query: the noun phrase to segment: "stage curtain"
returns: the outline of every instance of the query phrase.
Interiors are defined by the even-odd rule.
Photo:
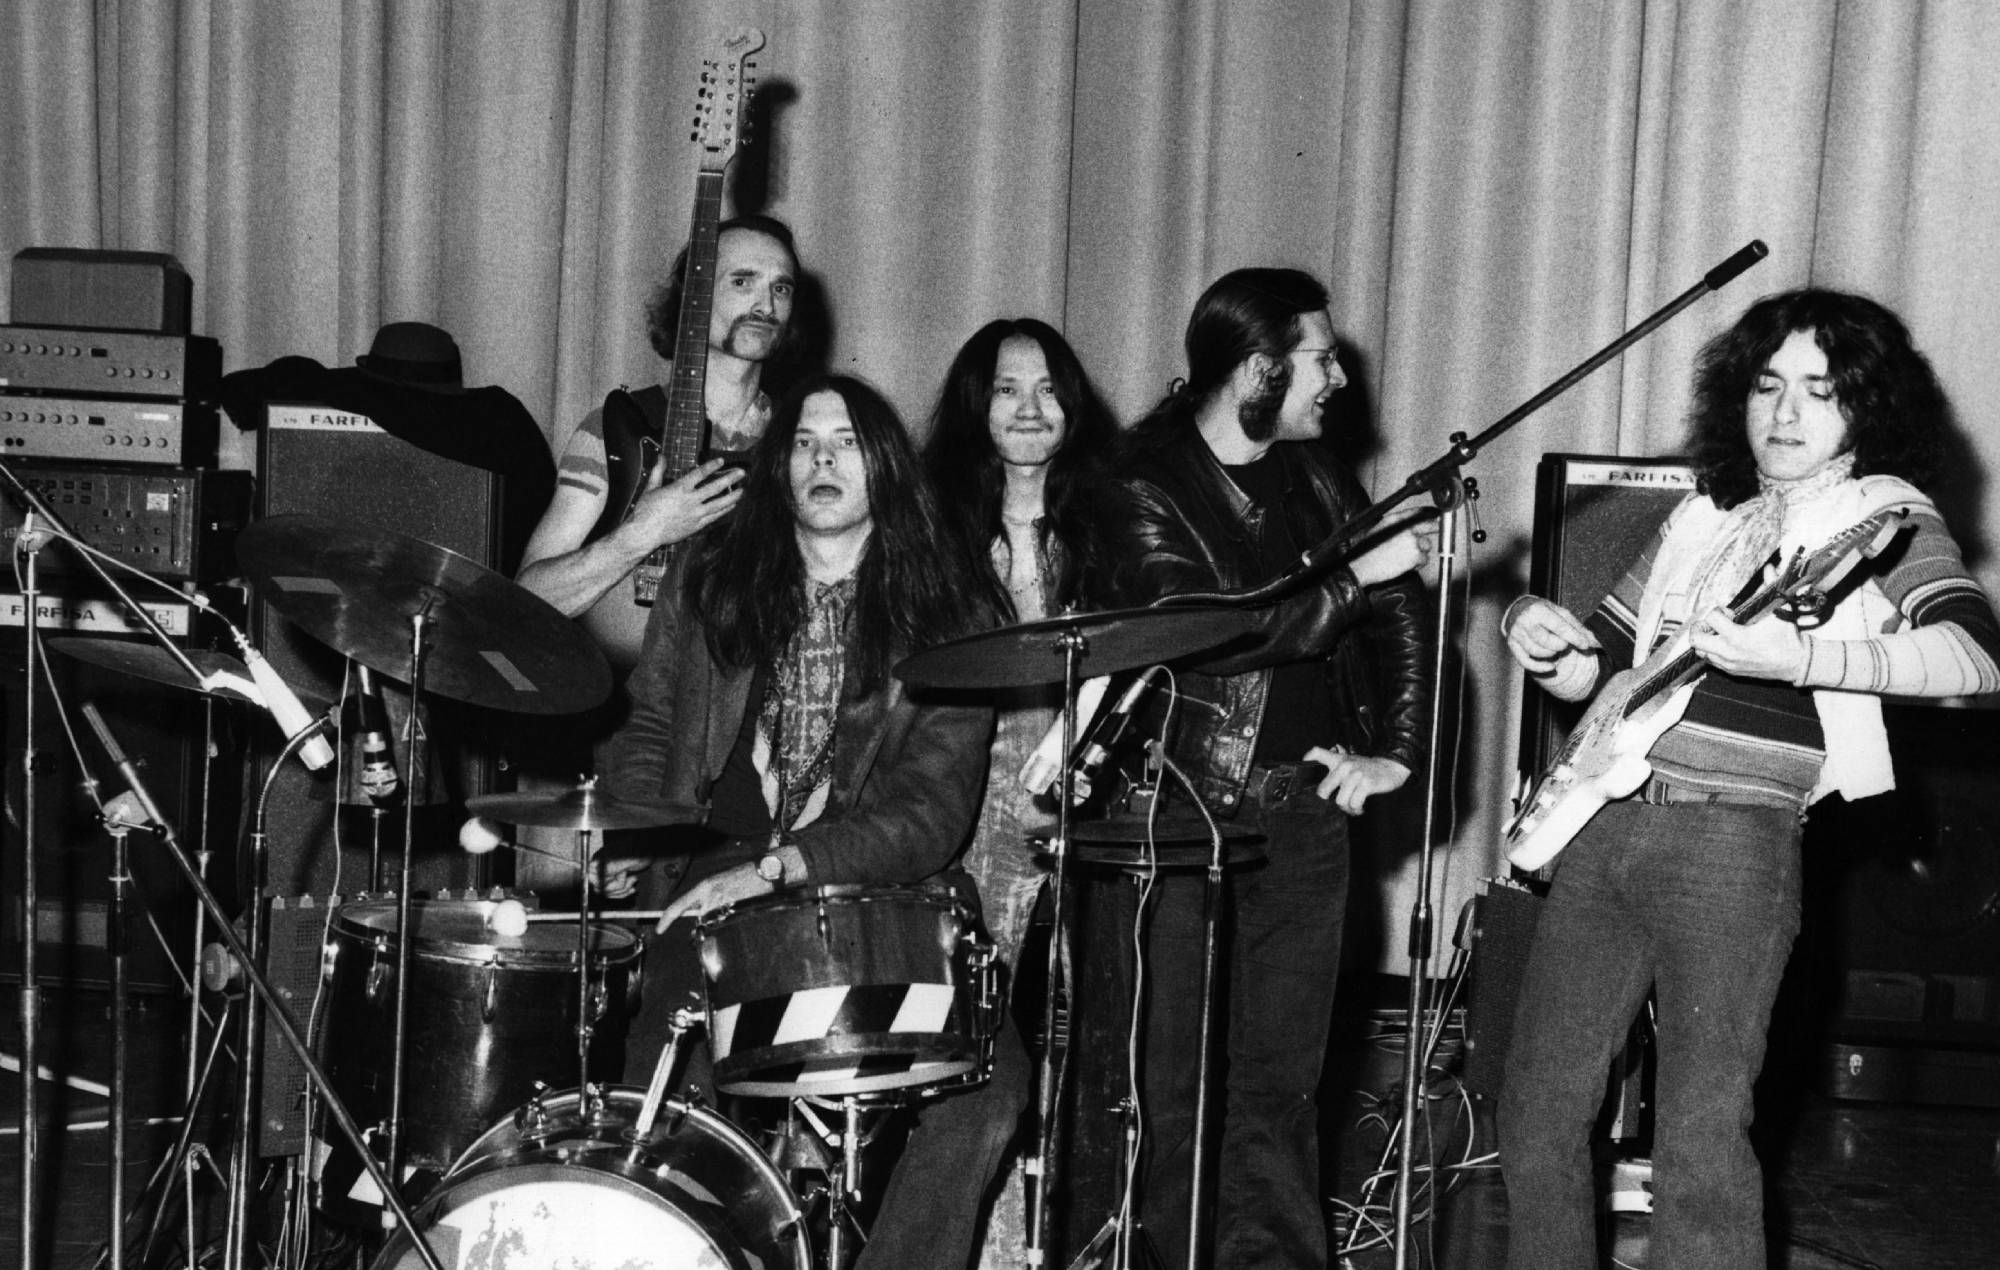
[[[1152,404],[1179,369],[1181,324],[1201,285],[1226,268],[1255,262],[1299,265],[1329,279],[1353,384],[1331,421],[1381,490],[1441,452],[1451,432],[1475,433],[1757,237],[1771,258],[1493,445],[1472,465],[1487,542],[1459,560],[1470,591],[1441,912],[1490,871],[1513,766],[1520,685],[1494,631],[1498,609],[1524,586],[1534,463],[1544,451],[1657,454],[1677,448],[1692,351],[1758,294],[1808,281],[1870,291],[1904,313],[1955,393],[1968,451],[1945,496],[1990,588],[1995,515],[1980,475],[2000,458],[2000,409],[1981,389],[1999,335],[2000,243],[1989,227],[2000,184],[2000,17],[1985,0],[1542,0],[1528,5],[1439,0],[675,0],[7,0],[0,28],[0,253],[39,244],[174,252],[195,277],[197,328],[219,339],[232,370],[293,352],[349,364],[386,320],[427,319],[455,333],[472,383],[500,383],[522,398],[557,442],[608,386],[656,379],[639,309],[684,235],[695,166],[687,135],[702,61],[735,26],[762,28],[761,97],[732,201],[789,219],[826,297],[835,366],[874,379],[919,427],[955,345],[990,316],[1033,313],[1062,325],[1126,418]],[[1396,894],[1382,960],[1402,964]],[[247,466],[252,447],[231,434],[226,461]]]

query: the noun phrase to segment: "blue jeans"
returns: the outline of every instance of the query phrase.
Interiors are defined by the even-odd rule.
[[[1350,872],[1347,818],[1308,787],[1262,812],[1265,861],[1231,869],[1226,875],[1217,1058],[1227,1077],[1213,1096],[1216,1196],[1213,1226],[1215,1267],[1325,1267],[1327,1252],[1319,1163],[1317,1096],[1331,1018]],[[1149,1146],[1143,1165],[1142,1216],[1154,1249],[1167,1266],[1186,1264],[1199,1032],[1203,878],[1186,871],[1162,880],[1149,942],[1146,1042],[1141,1078]]]
[[[1607,1069],[1650,988],[1657,996],[1657,1056],[1650,1264],[1674,1270],[1760,1270],[1765,1265],[1761,1172],[1749,1140],[1753,1083],[1762,1064],[1769,1015],[1799,922],[1799,817],[1792,809],[1725,804],[1649,805],[1630,801],[1607,805],[1566,850],[1531,944],[1499,1108],[1500,1153],[1510,1212],[1509,1270],[1593,1270],[1599,1263],[1589,1135],[1605,1093]]]

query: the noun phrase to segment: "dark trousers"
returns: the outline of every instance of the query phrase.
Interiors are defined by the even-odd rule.
[[[1320,1187],[1317,1095],[1329,1031],[1349,881],[1347,818],[1307,789],[1262,812],[1265,860],[1227,872],[1216,1063],[1224,1084],[1212,1093],[1211,1144],[1218,1144],[1210,1175],[1216,1182],[1211,1265],[1219,1267],[1324,1267],[1327,1235]],[[1142,1165],[1141,1214],[1155,1250],[1167,1266],[1186,1264],[1200,1015],[1204,879],[1199,873],[1180,873],[1159,883],[1151,928],[1142,1087],[1148,1145]]]
[[[1657,994],[1657,1051],[1651,1263],[1674,1270],[1749,1270],[1765,1266],[1761,1173],[1749,1141],[1753,1084],[1763,1060],[1769,1015],[1799,922],[1799,819],[1790,809],[1722,804],[1651,805],[1622,801],[1605,807],[1564,853],[1531,945],[1499,1109],[1500,1153],[1510,1212],[1509,1270],[1593,1270],[1598,1264],[1589,1135],[1605,1092],[1607,1068],[1651,987]]]

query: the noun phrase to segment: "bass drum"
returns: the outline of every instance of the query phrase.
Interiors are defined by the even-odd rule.
[[[802,1209],[774,1166],[743,1133],[710,1109],[665,1099],[650,1135],[638,1142],[634,1130],[645,1092],[634,1086],[592,1087],[584,1100],[575,1089],[539,1096],[474,1142],[412,1217],[446,1270],[567,1270],[572,1267],[615,1267],[619,1270],[811,1270],[813,1260]],[[398,1232],[372,1263],[373,1270],[422,1270],[424,1262],[405,1234]]]

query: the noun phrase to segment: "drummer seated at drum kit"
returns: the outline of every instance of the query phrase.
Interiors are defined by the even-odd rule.
[[[645,1085],[672,1032],[672,1016],[706,986],[714,1083],[724,1093],[836,1098],[931,1087],[975,1068],[983,1024],[967,970],[980,962],[975,892],[953,863],[971,828],[983,788],[993,713],[982,704],[912,695],[890,672],[908,653],[991,624],[970,608],[968,573],[944,556],[947,534],[899,418],[878,393],[851,377],[809,379],[781,404],[750,460],[735,513],[675,558],[651,614],[641,658],[630,681],[631,717],[610,744],[606,782],[616,798],[667,807],[684,828],[667,831],[661,869],[637,859],[606,860],[599,871],[605,895],[666,902],[650,951],[645,999],[627,1047],[627,1080]],[[1027,1100],[1027,1064],[1017,1036],[1005,1033],[992,1078],[924,1105],[906,1162],[922,1135],[951,1134],[953,1168],[900,1167],[890,1176],[861,1266],[953,1266],[969,1261],[980,1200]]]

